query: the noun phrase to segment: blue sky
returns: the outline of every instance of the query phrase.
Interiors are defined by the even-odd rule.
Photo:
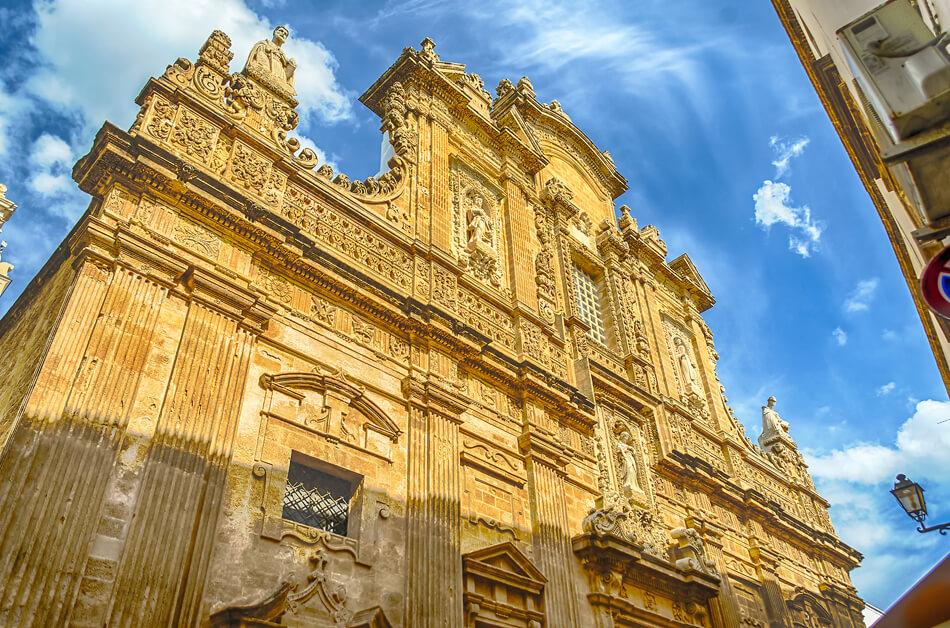
[[[950,519],[950,421],[950,406],[906,286],[877,215],[768,2],[738,0],[578,4],[580,11],[557,1],[456,3],[293,2],[240,0],[46,0],[34,3],[6,1],[0,12],[0,54],[6,62],[0,70],[0,177],[19,209],[2,234],[9,244],[2,257],[15,265],[13,284],[0,300],[4,313],[84,210],[87,202],[68,177],[73,163],[86,151],[104,118],[126,128],[138,110],[132,101],[145,81],[179,56],[192,57],[213,28],[225,29],[235,42],[234,69],[240,69],[252,41],[265,37],[275,23],[288,23],[294,35],[287,49],[297,59],[303,135],[340,169],[358,178],[375,172],[379,162],[378,120],[355,99],[407,47],[431,35],[443,59],[465,63],[493,88],[501,78],[530,77],[541,101],[558,99],[576,124],[612,156],[631,186],[623,198],[641,225],[657,224],[673,256],[688,251],[719,301],[706,315],[721,355],[719,372],[733,406],[752,437],[758,434],[760,407],[771,393],[808,458],[822,492],[833,502],[832,517],[842,538],[866,554],[865,567],[852,574],[861,593],[873,604],[884,607],[948,550],[945,537],[918,535],[887,492],[898,471],[924,483],[934,517]]]

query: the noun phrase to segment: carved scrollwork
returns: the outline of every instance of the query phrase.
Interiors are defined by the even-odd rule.
[[[265,102],[264,95],[251,79],[240,73],[230,74],[226,80],[224,93],[226,110],[237,119],[243,119],[247,114],[249,108],[260,110],[264,108]]]
[[[661,558],[665,557],[666,537],[662,522],[654,512],[634,505],[617,493],[608,490],[603,499],[603,507],[592,510],[584,520],[582,524],[584,531],[599,536],[611,535],[619,537],[642,546],[644,552]]]
[[[677,543],[672,552],[677,567],[684,570],[693,570],[712,575],[718,575],[715,563],[707,558],[704,543],[698,531],[692,528],[676,528],[669,533]]]

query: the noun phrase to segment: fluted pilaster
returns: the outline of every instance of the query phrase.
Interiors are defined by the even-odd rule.
[[[460,549],[460,501],[459,422],[466,403],[452,393],[432,384],[407,380],[403,385],[410,402],[408,520],[407,626],[432,627],[462,626],[462,569]]]
[[[532,533],[536,559],[542,572],[548,580],[545,590],[545,604],[549,626],[578,626],[579,621],[575,575],[570,566],[575,564],[564,497],[566,490],[561,460],[554,443],[535,433],[525,433],[519,441],[520,448],[525,455],[532,517]]]
[[[167,293],[166,288],[135,272],[87,260],[80,266],[77,282],[26,407],[0,462],[0,544],[4,549],[0,558],[0,623],[7,625],[62,625],[79,591],[80,578],[90,542],[95,534],[104,491],[129,419],[130,402],[135,396],[157,317]]]

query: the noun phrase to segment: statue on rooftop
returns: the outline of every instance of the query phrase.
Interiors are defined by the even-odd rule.
[[[281,25],[274,28],[272,40],[263,40],[255,44],[252,48],[245,67],[245,73],[252,78],[259,80],[266,86],[275,87],[280,91],[286,91],[294,95],[294,82],[296,67],[296,62],[283,51],[282,46],[289,37],[289,31],[286,26]]]
[[[762,407],[762,432],[759,438],[760,445],[764,448],[773,441],[783,437],[787,438],[787,434],[789,427],[788,423],[782,419],[779,414],[774,408],[777,400],[775,396],[770,396],[767,401],[767,405]]]

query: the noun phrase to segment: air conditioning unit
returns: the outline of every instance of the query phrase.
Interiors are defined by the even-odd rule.
[[[950,115],[950,55],[946,49],[950,40],[946,33],[936,36],[927,26],[910,0],[891,0],[839,30],[838,36],[854,76],[895,143],[900,142],[947,119]]]

